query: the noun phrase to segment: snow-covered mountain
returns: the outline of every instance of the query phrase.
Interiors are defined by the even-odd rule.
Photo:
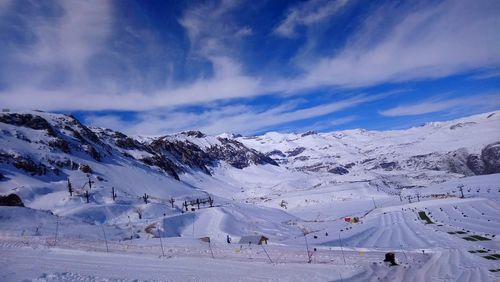
[[[93,176],[95,180],[132,195],[153,194],[174,196],[164,191],[157,191],[159,186],[167,186],[184,196],[190,194],[195,186],[210,191],[214,180],[225,184],[228,190],[214,193],[228,198],[239,197],[232,191],[248,184],[241,176],[228,176],[244,168],[262,170],[261,176],[252,180],[254,186],[275,186],[277,178],[283,181],[292,178],[292,182],[313,186],[321,184],[307,178],[313,174],[316,178],[338,183],[365,181],[379,188],[403,188],[428,185],[459,177],[500,172],[500,112],[487,113],[445,122],[435,122],[404,130],[382,131],[370,131],[359,129],[325,133],[286,134],[271,132],[260,136],[244,137],[227,134],[219,136],[208,136],[198,131],[191,131],[155,138],[134,138],[110,129],[87,127],[71,116],[34,111],[0,114],[0,157],[1,165],[0,173],[4,194],[10,189],[20,190],[18,178],[51,183],[71,179],[83,186],[88,176]],[[26,200],[35,199],[29,192],[19,190]],[[262,195],[273,192],[262,189],[258,194]],[[137,182],[143,183],[141,188],[137,188]],[[280,186],[294,185],[281,182]]]
[[[497,238],[500,190],[498,186],[500,173],[500,112],[486,113],[446,122],[436,122],[404,130],[382,131],[351,130],[326,133],[285,134],[272,132],[259,136],[246,137],[229,134],[210,137],[196,130],[158,137],[134,137],[109,129],[87,127],[71,116],[35,111],[0,113],[0,195],[17,194],[0,198],[1,204],[18,204],[21,200],[25,207],[0,207],[0,250],[13,254],[20,241],[35,248],[42,245],[58,244],[62,249],[105,250],[95,245],[108,238],[112,252],[127,252],[129,247],[138,255],[154,250],[157,237],[164,238],[170,256],[202,257],[207,254],[203,244],[192,239],[208,236],[216,249],[210,254],[229,260],[259,257],[260,262],[274,259],[297,262],[311,259],[313,252],[301,252],[305,236],[318,252],[318,260],[326,264],[321,277],[330,277],[330,263],[342,266],[338,245],[348,247],[346,260],[356,266],[348,271],[352,281],[369,279],[373,275],[401,280],[405,277],[417,277],[416,281],[428,281],[446,269],[446,276],[475,277],[477,281],[495,280],[488,271],[496,262],[476,262],[474,255],[464,250],[490,249],[492,253],[500,246]],[[404,250],[407,264],[426,271],[395,271],[371,265],[386,251]],[[241,248],[235,250],[226,242],[228,234],[236,242],[243,236],[262,234],[270,239],[269,253]],[[421,222],[421,212],[441,223],[432,228]],[[460,234],[482,238],[480,243],[464,241]],[[64,251],[53,255],[52,259],[77,256]],[[297,277],[299,268],[288,266],[290,275]],[[358,217],[362,224],[351,224],[344,219]],[[421,248],[435,254],[421,258]],[[358,259],[358,253],[366,251],[366,258]],[[451,255],[456,263],[445,265]],[[460,199],[461,192],[471,199]],[[438,250],[436,244],[450,249]],[[207,262],[199,257],[199,265]]]
[[[236,140],[223,137],[206,136],[199,132],[187,132],[156,138],[135,139],[119,132],[108,129],[87,127],[71,116],[34,111],[0,114],[0,194],[16,193],[27,207],[52,211],[57,215],[75,217],[90,222],[124,225],[135,219],[141,227],[152,220],[161,225],[163,215],[179,216],[177,235],[183,234],[183,218],[191,218],[180,212],[185,209],[182,202],[213,197],[217,205],[237,205],[241,211],[216,206],[216,211],[202,211],[218,214],[218,223],[229,218],[233,221],[249,213],[255,215],[260,212],[264,216],[277,212],[266,208],[257,208],[230,202],[232,190],[239,190],[239,186],[229,184],[230,177],[222,181],[211,176],[217,171],[240,171],[246,168],[267,171],[268,167],[279,168],[274,160],[255,150],[247,147]],[[236,230],[228,228],[227,233],[244,235],[247,229]],[[293,216],[285,215],[285,219],[271,224],[282,225],[282,221],[291,220]],[[68,182],[72,187],[72,194],[68,188]],[[210,225],[204,224],[209,232]],[[200,218],[205,218],[200,212]],[[114,200],[113,193],[117,196]]]
[[[396,178],[403,182],[400,186],[421,186],[451,178],[494,173],[500,172],[500,112],[492,112],[445,122],[434,122],[404,130],[382,131],[370,131],[359,129],[325,133],[308,132],[301,134],[283,134],[271,132],[262,136],[237,138],[238,141],[267,155],[286,168],[310,173],[333,174],[336,181],[373,180]]]

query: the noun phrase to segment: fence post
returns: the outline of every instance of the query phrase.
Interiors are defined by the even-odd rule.
[[[342,256],[343,256],[344,264],[346,264],[345,255],[344,256],[343,246],[341,238],[341,234],[342,230],[340,230],[339,234],[339,238],[341,250]]]
[[[59,220],[57,220],[56,223],[56,229],[54,242],[54,246],[56,246],[57,243],[58,233]]]
[[[103,225],[101,225],[101,228],[104,236],[106,247],[107,252],[109,252],[108,244],[106,235]]]
[[[164,248],[162,242],[162,238],[160,233],[160,229],[158,227],[157,231],[160,241],[161,248],[162,252],[162,256],[165,256],[164,252]]]
[[[211,241],[210,237],[208,237],[208,241],[209,247],[211,254],[212,258],[215,259],[214,256],[213,251],[211,245]]]
[[[262,248],[266,254],[269,260],[272,264],[274,264],[267,251],[264,247],[265,246],[261,245]]]

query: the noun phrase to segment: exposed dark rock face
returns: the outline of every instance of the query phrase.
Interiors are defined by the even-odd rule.
[[[349,173],[349,171],[345,168],[341,166],[337,166],[337,167],[332,168],[328,170],[328,172],[340,175],[344,175]]]
[[[199,169],[208,174],[211,174],[206,166],[212,166],[214,161],[210,157],[208,153],[204,152],[201,148],[194,144],[188,141],[173,140],[173,142],[167,138],[160,138],[151,143],[151,146],[154,151],[161,155],[164,155],[172,157],[176,159],[182,164],[187,166],[191,168]]]
[[[12,159],[14,160],[13,165],[18,169],[24,170],[32,175],[40,175],[38,176],[45,175],[47,172],[47,168],[44,164],[35,162],[30,158],[28,157],[17,156]]]
[[[186,131],[188,132],[183,132],[184,135],[185,133],[185,135],[193,137],[200,138],[206,137],[207,136],[203,133],[199,131]]]
[[[460,128],[469,126],[474,125],[477,123],[475,122],[466,122],[464,123],[458,123],[449,127],[451,128],[449,129],[454,130]]]
[[[299,156],[295,158],[294,157],[294,161],[306,161],[310,159],[310,157],[308,156]]]
[[[86,152],[95,160],[99,162],[101,162],[101,155],[94,147],[90,145],[85,145],[87,146],[84,146]]]
[[[347,169],[349,169],[355,166],[355,163],[349,163],[343,166]]]
[[[261,153],[248,148],[241,143],[237,141],[225,138],[218,138],[221,144],[211,146],[204,150],[190,141],[172,140],[167,137],[163,137],[152,142],[151,147],[154,152],[168,158],[172,158],[179,162],[180,166],[186,166],[192,169],[199,169],[205,173],[211,175],[210,171],[207,167],[213,167],[217,165],[219,161],[224,161],[233,167],[242,169],[252,164],[270,164],[277,165],[275,161]],[[187,132],[193,136],[202,139],[205,135],[199,132]]]
[[[97,144],[103,145],[103,144],[100,140],[96,134],[87,127],[82,124],[74,117],[70,115],[69,118],[70,118],[70,122],[73,126],[72,130],[77,133],[74,133],[78,139],[82,140],[87,139],[86,141],[90,141]],[[79,129],[79,134],[76,129]]]
[[[310,135],[314,135],[318,133],[314,131],[308,131],[306,132],[302,134],[301,133],[301,137],[304,137]]]
[[[112,133],[110,135],[112,139],[113,139],[116,146],[127,150],[146,150],[146,146],[145,146],[136,140],[120,132],[116,131],[106,130]]]
[[[481,154],[481,158],[484,163],[485,168],[484,171],[485,174],[500,173],[500,142],[496,142],[488,145],[482,150]]]
[[[294,149],[286,152],[286,153],[288,156],[289,157],[293,157],[298,155],[302,153],[307,149],[303,147],[298,147]]]
[[[287,156],[281,151],[279,150],[272,150],[274,151],[267,152],[265,155],[269,157],[276,156],[281,157],[283,158]]]
[[[479,175],[484,173],[485,169],[484,163],[480,156],[473,154],[472,154],[467,157],[467,162],[466,164],[467,166],[474,174]]]
[[[170,160],[166,158],[161,156],[156,155],[152,157],[148,157],[141,159],[142,162],[150,166],[156,166],[158,167],[168,174],[173,177],[177,180],[180,180],[179,176],[176,171],[177,170],[178,170],[177,166]]]
[[[40,176],[45,175],[48,173],[53,173],[57,175],[59,174],[60,170],[57,168],[52,167],[40,162],[34,160],[29,156],[16,155],[5,153],[0,152],[0,163],[10,164],[16,168],[24,171],[34,176]],[[53,160],[48,159],[47,162],[49,163],[54,162]]]
[[[378,165],[385,170],[390,171],[391,171],[397,168],[397,162],[393,162],[395,161],[391,162],[383,162]]]
[[[319,162],[314,164],[305,166],[298,167],[297,170],[301,171],[316,172],[325,172],[337,174],[342,175],[350,172],[342,166],[340,166],[336,163],[323,162]]]
[[[15,206],[24,207],[24,205],[20,197],[17,195],[13,193],[6,196],[0,196],[0,206]]]
[[[36,130],[47,130],[48,136],[56,136],[55,132],[51,126],[48,121],[41,117],[36,115],[11,113],[12,114],[4,114],[0,115],[0,122],[13,125],[25,127],[30,128]]]
[[[86,164],[80,164],[79,168],[81,172],[82,171],[84,173],[92,173],[92,170],[90,166]]]
[[[215,145],[210,147],[207,151],[211,158],[218,160],[222,160],[226,162],[232,166],[241,169],[247,167],[252,163],[258,165],[269,164],[273,165],[278,166],[278,165],[274,160],[267,156],[253,149],[249,149],[241,143],[237,141],[225,138],[218,138],[222,145]]]
[[[46,130],[51,128],[50,124],[43,118],[39,116],[34,116],[30,114],[22,114],[12,113],[10,114],[4,114],[0,115],[0,122],[13,125],[25,127],[37,130]]]
[[[495,173],[500,173],[500,142],[495,142],[484,147],[480,155],[475,154],[471,154],[464,148],[443,154],[435,153],[413,156],[405,161],[405,166],[416,169],[427,169],[450,172],[460,174],[467,176],[488,174]]]
[[[79,165],[79,164],[69,159],[60,160],[56,160],[48,159],[48,163],[57,167],[61,169],[67,169],[74,170],[78,169]]]
[[[115,144],[119,147],[125,149],[130,149],[128,150],[135,149],[139,149],[139,144],[136,143],[138,142],[129,137],[127,137],[123,139],[117,139]]]
[[[70,149],[69,144],[68,142],[61,138],[57,138],[49,142],[49,146],[60,150],[65,153],[70,153]]]

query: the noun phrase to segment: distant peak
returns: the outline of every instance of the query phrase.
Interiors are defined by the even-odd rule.
[[[180,133],[191,137],[199,138],[203,138],[207,136],[206,135],[200,131],[193,130],[191,131],[187,131]]]

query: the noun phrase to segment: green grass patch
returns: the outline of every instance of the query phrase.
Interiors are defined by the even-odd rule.
[[[462,231],[458,231],[455,233],[460,234],[467,234],[467,232]]]
[[[500,259],[500,255],[498,254],[492,254],[492,256],[497,257],[495,258]]]
[[[474,253],[487,253],[487,251],[485,250],[471,250],[467,252]],[[496,254],[494,255],[492,256],[500,256]]]
[[[433,224],[433,223],[430,219],[426,214],[424,211],[419,211],[418,214],[421,220],[426,221],[426,224]]]
[[[473,235],[471,236],[465,237],[461,237],[464,239],[470,241],[483,241],[492,240],[478,235]]]
[[[489,269],[490,272],[500,272],[500,269]]]
[[[496,256],[491,255],[489,256],[482,256],[485,258],[489,260],[498,260],[499,258],[494,257]]]
[[[446,232],[449,234],[458,234],[456,232],[448,231],[450,232]]]
[[[472,237],[480,241],[484,241],[491,240],[491,239],[477,235],[473,235],[469,237]]]

